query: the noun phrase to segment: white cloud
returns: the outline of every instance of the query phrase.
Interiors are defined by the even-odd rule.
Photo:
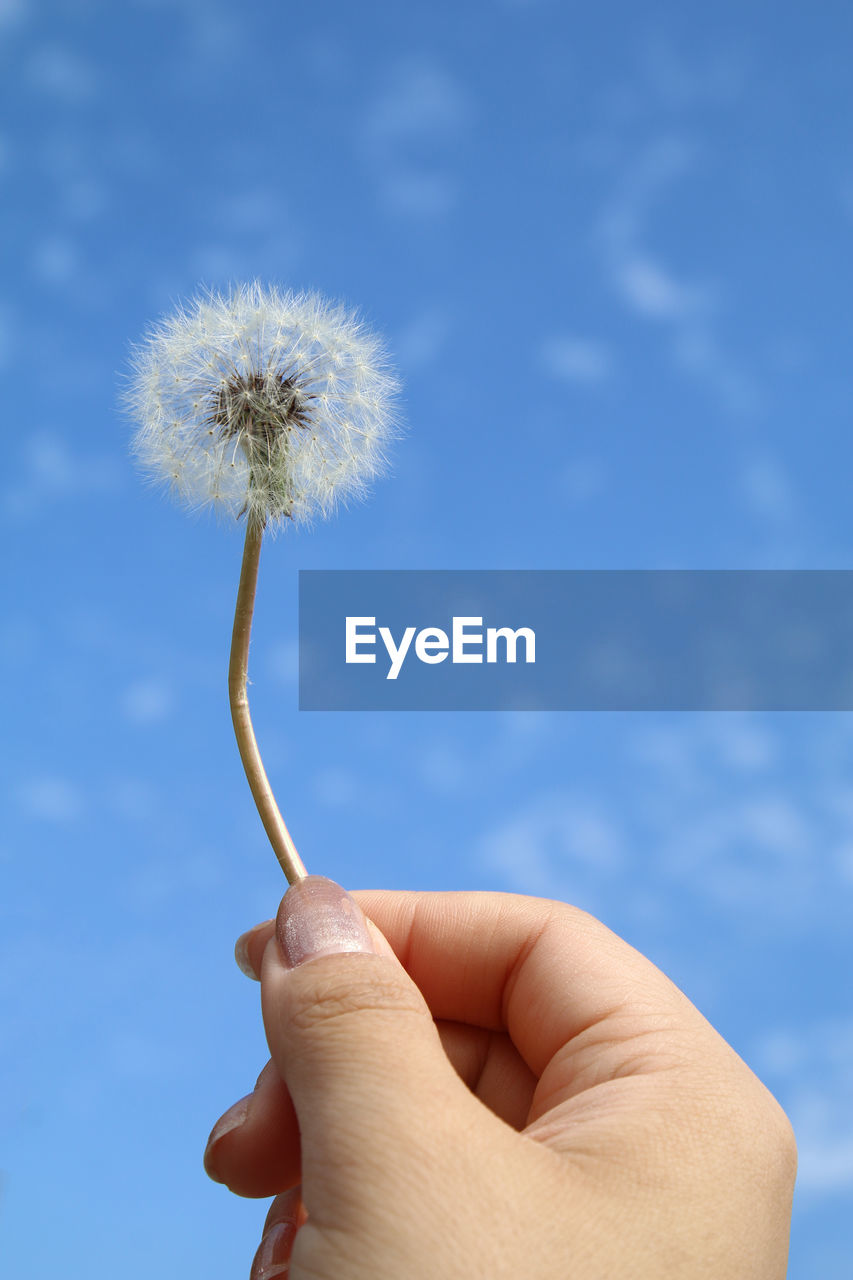
[[[695,313],[700,304],[700,296],[694,289],[681,283],[659,262],[644,254],[632,253],[619,262],[615,269],[615,277],[618,288],[628,305],[641,314],[657,319],[684,319]]]
[[[843,841],[835,851],[836,863],[842,880],[846,882],[853,890],[853,841]]]
[[[683,181],[694,165],[695,147],[678,136],[662,135],[634,156],[617,180],[616,188],[598,220],[595,237],[610,286],[629,312],[641,319],[659,325],[675,367],[711,388],[726,409],[739,416],[750,416],[760,408],[762,398],[754,379],[728,354],[716,333],[719,289],[691,278],[676,270],[648,247],[650,226],[655,205],[668,195],[675,183]]]
[[[433,792],[440,795],[449,796],[463,792],[469,784],[467,763],[453,745],[448,743],[437,742],[428,746],[419,759],[419,771],[422,782]]]
[[[748,718],[726,716],[712,720],[708,726],[707,738],[711,749],[715,751],[722,765],[742,775],[756,775],[767,770],[778,759],[778,749],[774,737],[759,725],[751,722]]]
[[[427,172],[402,166],[384,175],[381,192],[383,204],[391,213],[435,218],[446,215],[456,203],[457,195],[456,183],[448,174],[437,172]]]
[[[483,834],[478,843],[479,860],[485,865],[499,870],[513,887],[530,892],[559,893],[564,885],[566,896],[576,901],[585,897],[603,876],[609,878],[622,864],[622,837],[614,822],[600,805],[587,798],[560,792],[542,795],[501,819]]]
[[[580,506],[592,501],[604,492],[606,485],[606,473],[604,465],[599,458],[578,458],[567,464],[558,477],[558,488],[562,500],[572,506]]]
[[[577,383],[595,384],[603,381],[611,374],[612,362],[610,352],[602,343],[585,338],[563,335],[555,335],[545,340],[541,346],[539,360],[544,369],[554,377]]]
[[[728,105],[737,99],[744,85],[745,75],[740,49],[736,55],[730,52],[717,53],[703,61],[699,59],[691,62],[667,40],[656,38],[649,43],[644,61],[646,72],[656,91],[668,107],[680,111],[697,104]]]
[[[813,1192],[817,1191],[848,1192],[853,1188],[853,1116],[847,1114],[842,1122],[844,1131],[839,1132],[840,1117],[827,1106],[826,1098],[812,1097],[799,1099],[795,1103],[796,1130],[799,1134],[799,1155],[798,1186],[802,1191]]]
[[[108,189],[101,183],[88,177],[74,178],[63,184],[61,195],[65,209],[70,217],[79,222],[89,222],[103,214],[109,203]]]
[[[71,497],[77,499],[116,491],[119,483],[118,461],[108,456],[75,454],[64,439],[55,433],[41,431],[28,439],[20,465],[15,470],[16,484],[2,493],[2,508],[12,517],[40,517],[46,503]]]
[[[79,263],[78,252],[73,242],[66,237],[51,236],[39,243],[35,248],[33,259],[33,270],[38,279],[52,285],[64,285],[77,274]]]
[[[160,722],[168,718],[173,709],[173,695],[171,689],[164,681],[155,679],[134,682],[124,692],[121,699],[121,706],[124,716],[132,723],[139,725],[147,725]]]
[[[0,30],[5,26],[10,26],[14,23],[20,21],[30,14],[30,6],[26,0],[0,0]]]
[[[298,643],[295,639],[276,644],[271,647],[267,659],[267,669],[274,680],[281,685],[291,686],[297,683],[299,672],[299,648]]]
[[[216,206],[217,220],[230,230],[237,233],[248,234],[266,230],[287,216],[287,211],[283,208],[281,198],[270,188],[256,184],[234,191],[229,189],[222,200]]]
[[[776,523],[789,521],[794,513],[795,504],[790,480],[778,460],[767,455],[754,459],[746,464],[739,478],[739,488],[749,508],[762,519]]]
[[[78,787],[65,778],[57,776],[42,776],[33,778],[22,784],[19,790],[19,799],[22,809],[31,817],[48,822],[62,824],[73,822],[81,816],[84,806],[81,792]]]
[[[690,171],[694,161],[694,147],[681,137],[665,134],[651,141],[637,153],[632,147],[630,163],[618,177],[616,189],[604,209],[597,225],[597,239],[611,264],[638,248],[644,237],[653,207],[677,181]]]
[[[740,417],[754,415],[762,406],[762,396],[754,379],[744,370],[736,365],[723,350],[711,329],[708,318],[698,314],[695,320],[686,315],[684,324],[677,327],[673,335],[672,350],[676,366],[692,377],[710,384],[725,406]]]
[[[452,77],[440,67],[425,61],[407,61],[396,68],[386,89],[370,109],[366,123],[366,138],[380,156],[387,157],[388,149],[400,141],[408,143],[417,138],[453,136],[469,122],[470,112],[467,97]]]
[[[110,783],[105,792],[105,800],[113,811],[122,819],[133,822],[142,822],[155,817],[161,810],[157,803],[155,794],[148,782],[133,778],[123,778]]]
[[[750,1058],[759,1074],[767,1081],[782,1103],[794,1127],[799,1153],[798,1191],[808,1197],[850,1193],[853,1188],[853,1077],[850,1072],[850,1063],[853,1058],[853,1021],[842,1018],[791,1028],[778,1028],[765,1034],[757,1043]]]
[[[678,888],[754,928],[784,925],[799,935],[817,925],[831,932],[851,907],[851,884],[845,869],[845,849],[849,847],[849,743],[829,752],[829,734],[809,730],[800,740],[772,732],[768,716],[703,716],[692,717],[681,727],[642,729],[627,742],[629,753],[649,769],[641,788],[641,803],[625,816],[637,846],[650,850],[649,877],[667,894]]]
[[[183,22],[185,29],[181,34],[181,39],[175,38],[176,47],[182,47],[185,39],[190,48],[189,56],[181,57],[178,63],[181,87],[185,90],[188,83],[200,82],[210,75],[212,69],[223,64],[233,65],[236,52],[244,48],[248,32],[254,37],[252,25],[243,20],[239,9],[235,9],[227,0],[223,3],[219,0],[135,0],[139,6],[166,9],[170,23]]]
[[[44,46],[35,52],[27,68],[28,79],[36,90],[69,103],[78,103],[93,96],[96,89],[96,78],[90,65],[76,53],[64,46]]]
[[[153,854],[130,867],[125,887],[125,896],[134,908],[144,912],[158,911],[168,904],[183,901],[194,901],[215,895],[221,888],[224,872],[220,854],[201,850],[187,852],[183,850],[165,860],[157,862]]]
[[[395,351],[401,365],[412,371],[420,370],[432,364],[439,355],[447,339],[450,328],[449,317],[442,308],[428,308],[412,318],[398,334],[395,343]]]
[[[457,179],[451,170],[455,149],[470,124],[471,110],[467,96],[454,79],[442,68],[424,60],[407,60],[394,70],[384,89],[369,108],[361,132],[361,148],[376,181],[380,200],[390,211],[407,216],[438,218],[448,213],[457,200]]]
[[[330,808],[349,808],[359,796],[359,786],[354,776],[348,771],[338,768],[328,768],[319,772],[314,779],[314,791],[320,803]]]
[[[200,243],[192,251],[189,261],[194,276],[199,279],[224,282],[261,276],[267,273],[271,262],[275,263],[277,272],[286,275],[294,270],[301,253],[302,235],[292,222],[284,223],[283,219],[274,222],[265,228],[260,224],[252,231],[245,232],[226,228]]]

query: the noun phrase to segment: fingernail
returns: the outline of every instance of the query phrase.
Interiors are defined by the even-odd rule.
[[[235,944],[234,954],[236,963],[243,974],[248,977],[259,982],[259,975],[252,964],[248,954],[247,941],[253,931],[252,930],[240,936]]]
[[[260,975],[252,961],[250,954],[250,945],[254,939],[270,933],[270,927],[274,922],[269,918],[243,933],[236,941],[234,953],[237,965],[246,976],[256,981],[260,981]]]
[[[252,1264],[249,1280],[267,1280],[286,1275],[289,1269],[289,1261],[296,1232],[296,1224],[292,1222],[279,1222],[270,1227],[263,1237]]]
[[[248,1095],[231,1106],[216,1123],[208,1139],[203,1158],[204,1167],[209,1176],[216,1182],[222,1181],[217,1175],[213,1166],[213,1159],[215,1148],[225,1135],[242,1125],[245,1121],[248,1113],[252,1095]]]
[[[283,960],[287,967],[293,968],[309,960],[331,954],[350,952],[374,952],[373,943],[360,908],[341,886],[326,877],[310,876],[299,880],[288,889],[279,908],[276,924],[276,933]]]

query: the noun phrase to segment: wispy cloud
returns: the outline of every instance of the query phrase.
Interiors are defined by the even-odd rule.
[[[826,931],[835,928],[849,900],[850,886],[844,876],[842,851],[849,843],[849,816],[841,803],[848,788],[846,759],[850,744],[831,750],[818,722],[795,745],[789,736],[771,731],[768,717],[702,716],[668,728],[641,729],[630,739],[629,751],[648,768],[643,805],[631,815],[631,828],[639,845],[653,850],[651,869],[657,882],[709,901],[734,918],[766,925],[784,920],[802,934],[820,921]]]
[[[31,6],[28,0],[0,0],[0,29],[9,26],[28,17],[31,11]]]
[[[34,434],[26,443],[19,466],[13,472],[16,482],[2,493],[2,509],[11,518],[38,518],[43,512],[46,503],[68,498],[74,499],[115,492],[120,484],[120,472],[117,459],[107,455],[84,455],[73,451],[68,442],[56,433],[43,432]]]
[[[169,904],[211,897],[220,891],[226,871],[220,851],[206,848],[190,848],[172,849],[168,858],[162,856],[162,845],[159,857],[153,850],[145,859],[136,862],[130,868],[124,884],[124,897],[132,907],[142,912],[157,911]]]
[[[574,507],[588,503],[602,494],[607,486],[607,470],[602,460],[594,457],[575,458],[563,468],[558,477],[558,491],[563,501]]]
[[[315,772],[311,780],[311,789],[318,804],[324,809],[378,816],[385,820],[389,814],[399,811],[400,803],[399,794],[388,782],[371,774],[364,768],[358,771],[345,764],[331,763]]]
[[[670,270],[646,253],[628,251],[614,262],[614,281],[624,301],[639,314],[653,319],[682,321],[697,315],[704,307],[700,290],[677,280]]]
[[[32,262],[34,275],[42,282],[55,286],[64,286],[79,273],[79,256],[74,242],[66,236],[52,235],[38,242],[34,249]]]
[[[795,514],[795,499],[790,478],[779,460],[768,455],[762,455],[745,464],[738,481],[744,502],[764,521],[777,524],[789,522]]]
[[[289,687],[297,684],[299,672],[299,651],[298,642],[294,640],[281,641],[271,647],[267,656],[266,668],[273,680],[280,685]]]
[[[67,778],[53,775],[46,775],[31,778],[22,783],[18,790],[18,797],[21,808],[29,817],[46,822],[64,825],[75,821],[82,815],[85,808],[82,793],[78,787]]]
[[[438,358],[451,330],[451,321],[446,311],[442,307],[433,306],[424,309],[412,317],[409,321],[398,333],[395,343],[395,350],[401,366],[413,372],[429,367]]]
[[[751,1059],[762,1078],[767,1080],[784,1105],[794,1127],[799,1151],[798,1187],[801,1206],[805,1197],[805,1206],[828,1194],[849,1194],[853,1188],[853,1077],[849,1069],[853,1056],[853,1021],[841,1017],[791,1028],[777,1028],[763,1035],[756,1043]]]
[[[467,94],[446,69],[425,60],[407,60],[395,68],[384,88],[368,108],[361,131],[361,149],[376,182],[381,203],[391,212],[430,219],[446,215],[458,199],[458,182],[455,172],[454,149],[470,125],[472,112]]]
[[[555,378],[581,384],[597,384],[606,380],[612,373],[612,358],[609,348],[602,342],[574,335],[554,335],[545,339],[540,348],[539,361],[544,370]]]
[[[642,60],[646,75],[657,94],[668,108],[680,111],[699,105],[719,106],[734,103],[741,93],[746,73],[742,52],[731,50],[717,51],[705,56],[693,50],[690,58],[670,40],[658,35],[647,43]]]
[[[44,95],[58,99],[69,105],[76,105],[95,96],[97,89],[97,76],[89,62],[74,51],[62,45],[46,45],[34,52],[26,68],[27,78],[32,88]]]
[[[628,727],[604,770],[581,786],[544,790],[525,804],[500,806],[478,842],[479,856],[514,888],[600,901],[606,914],[632,914],[635,895],[640,892],[660,903],[712,911],[736,928],[768,934],[783,927],[802,939],[818,928],[826,938],[843,928],[853,904],[853,794],[849,782],[850,736],[835,741],[816,721],[795,740],[773,728],[770,716],[728,715],[669,718]],[[433,788],[452,795],[454,774],[464,774],[469,790],[482,784],[450,746],[448,755],[434,754],[429,763]],[[544,742],[528,767],[545,767],[562,749],[553,740]]]
[[[692,276],[668,262],[660,251],[651,247],[655,210],[677,186],[685,182],[697,164],[697,146],[679,137],[665,133],[639,150],[616,179],[614,188],[599,217],[594,235],[611,289],[627,311],[643,321],[657,324],[665,337],[674,366],[688,376],[706,383],[727,410],[738,416],[756,414],[763,402],[754,378],[726,350],[720,336],[720,286],[696,274]]]
[[[405,144],[416,138],[431,137],[447,138],[457,133],[460,127],[468,122],[470,113],[466,96],[461,88],[444,68],[423,60],[407,60],[396,67],[385,90],[373,104],[366,122],[366,139],[382,154],[400,142]]]
[[[479,841],[478,852],[482,864],[499,871],[513,888],[552,895],[562,889],[566,897],[589,908],[598,896],[602,879],[613,875],[623,862],[623,837],[615,822],[600,804],[588,798],[565,792],[543,794],[509,813],[486,830]]]
[[[173,710],[174,700],[171,688],[167,683],[159,679],[154,678],[135,682],[126,688],[121,697],[121,709],[126,719],[131,723],[142,726],[162,722],[170,716]]]

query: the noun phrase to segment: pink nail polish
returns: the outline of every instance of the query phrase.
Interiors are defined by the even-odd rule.
[[[374,952],[373,943],[360,908],[341,886],[326,877],[310,876],[293,883],[284,896],[277,915],[276,935],[284,963],[291,969],[307,961],[321,956],[349,952]]]

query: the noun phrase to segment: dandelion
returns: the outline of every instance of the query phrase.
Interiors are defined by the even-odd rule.
[[[386,447],[395,434],[396,382],[389,370],[382,345],[353,315],[314,294],[286,293],[254,283],[223,294],[202,294],[154,327],[133,355],[133,376],[124,401],[138,425],[133,449],[143,470],[191,507],[212,507],[247,523],[235,614],[229,670],[229,694],[235,734],[253,797],[277,857],[290,883],[307,874],[275,801],[261,760],[250,717],[247,693],[248,655],[261,544],[265,529],[329,515],[340,500],[363,494],[370,480],[384,469]]]

